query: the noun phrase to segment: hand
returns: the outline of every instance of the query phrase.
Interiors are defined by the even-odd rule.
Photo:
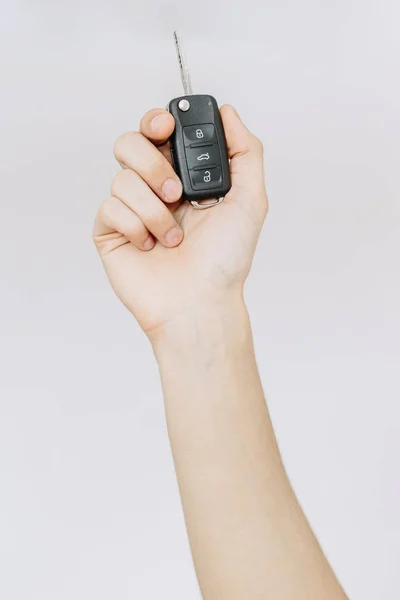
[[[123,169],[112,181],[111,197],[102,204],[95,221],[94,240],[115,293],[134,315],[143,329],[150,337],[179,315],[187,314],[201,306],[222,302],[237,292],[241,292],[250,267],[260,231],[267,212],[268,205],[264,182],[262,144],[244,125],[233,107],[226,105],[220,110],[226,137],[233,186],[221,204],[205,210],[196,210],[186,201],[180,202],[182,185],[172,167],[167,141],[174,128],[174,119],[167,111],[160,109],[151,110],[142,118],[140,132],[127,132],[116,141],[114,152]]]

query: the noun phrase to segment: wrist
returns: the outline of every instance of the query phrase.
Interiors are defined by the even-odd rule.
[[[152,330],[148,335],[156,356],[165,350],[169,352],[179,347],[180,351],[195,352],[205,344],[217,344],[227,338],[232,339],[248,338],[250,327],[247,309],[243,297],[242,290],[235,290],[215,297],[204,302],[195,305],[175,315],[172,319]]]

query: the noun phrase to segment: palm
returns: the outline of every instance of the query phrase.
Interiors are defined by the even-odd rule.
[[[181,225],[185,233],[185,237],[181,245],[174,248],[166,248],[158,242],[151,252],[142,252],[126,240],[122,234],[113,234],[103,248],[102,255],[106,270],[112,285],[119,298],[137,318],[143,329],[150,330],[196,303],[227,288],[235,281],[243,282],[247,274],[262,222],[262,218],[246,209],[246,202],[236,202],[235,191],[231,191],[222,203],[216,207],[202,211],[194,210],[186,201],[175,207],[174,214],[176,219]],[[250,200],[249,206],[255,206]]]

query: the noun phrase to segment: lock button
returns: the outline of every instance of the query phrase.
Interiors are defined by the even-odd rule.
[[[222,185],[222,174],[220,165],[215,167],[203,168],[199,168],[193,169],[189,171],[191,180],[192,188],[196,190],[200,190],[219,187]]]
[[[215,136],[215,128],[213,124],[207,123],[209,124],[203,124],[188,126],[183,127],[184,143],[186,147],[202,143],[211,144],[216,141]]]

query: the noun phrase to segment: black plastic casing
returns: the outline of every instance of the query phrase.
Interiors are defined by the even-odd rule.
[[[182,199],[194,201],[223,197],[229,192],[231,185],[229,162],[224,131],[217,102],[214,97],[207,95],[190,95],[176,98],[170,101],[168,109],[175,119],[175,128],[170,138],[170,149],[174,168],[183,183],[183,190]],[[217,145],[213,151],[213,157],[218,152],[218,159],[212,162],[218,166],[211,172],[221,174],[221,185],[211,184],[208,188],[206,183],[201,183],[202,189],[196,189],[196,185],[193,185],[193,170],[189,171],[187,160],[188,141],[184,138],[183,127],[198,126],[213,124],[215,135],[214,141]],[[186,111],[179,110],[178,103],[185,98],[190,104],[190,108]],[[207,166],[200,163],[196,167],[198,176],[203,174]],[[200,139],[195,141],[195,145],[202,145],[197,143]],[[214,169],[212,164],[209,169]]]

